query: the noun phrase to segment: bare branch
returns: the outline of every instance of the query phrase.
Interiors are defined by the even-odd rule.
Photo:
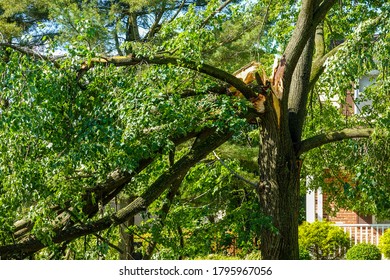
[[[374,129],[368,128],[357,128],[355,129],[344,129],[340,131],[335,132],[325,133],[312,137],[302,141],[298,144],[296,148],[298,156],[313,149],[329,143],[340,141],[347,139],[358,138],[369,138],[374,131]]]
[[[93,233],[92,235],[93,235],[98,239],[104,242],[109,246],[113,248],[118,251],[118,252],[123,253],[123,250],[119,248],[119,247],[112,243],[106,238],[101,236],[101,235],[97,233]],[[81,224],[85,225],[73,212],[68,210],[67,213],[69,213],[71,215],[74,220]]]

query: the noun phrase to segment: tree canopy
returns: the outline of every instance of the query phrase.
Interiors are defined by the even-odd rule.
[[[314,0],[292,1],[199,1],[71,0],[51,1],[41,0],[12,2],[0,0],[0,258],[133,258],[136,246],[144,258],[193,258],[213,253],[246,254],[260,249],[263,258],[298,258],[299,192],[306,188],[305,179],[311,177],[311,188],[321,187],[330,194],[335,205],[384,218],[389,217],[389,157],[390,99],[389,95],[390,7],[388,1],[324,1]],[[371,100],[358,114],[350,114],[351,106],[346,100],[359,86],[359,79],[375,70],[372,82],[355,100],[355,104]],[[132,218],[142,213],[143,223],[134,225]],[[124,253],[131,246],[130,255]]]

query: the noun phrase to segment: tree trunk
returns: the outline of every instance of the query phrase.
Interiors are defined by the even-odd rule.
[[[261,242],[260,246],[263,259],[298,259],[298,224],[299,202],[299,161],[296,160],[295,153],[288,128],[288,124],[284,121],[279,127],[276,114],[273,109],[272,100],[266,104],[269,114],[265,114],[260,123],[260,136],[259,161],[260,181],[258,189],[257,189],[260,203],[264,213],[271,218],[272,226],[265,227],[260,234],[261,238]]]
[[[286,65],[288,73],[284,73],[283,81],[284,85],[283,93],[279,99],[272,96],[265,104],[267,113],[261,118],[260,129],[260,141],[259,157],[260,179],[258,191],[260,203],[265,215],[271,217],[272,225],[261,232],[261,251],[263,259],[299,259],[298,237],[299,195],[299,182],[301,162],[297,156],[295,148],[301,139],[306,111],[307,98],[309,91],[309,86],[314,40],[314,29],[303,32],[309,37],[302,50],[296,64]],[[303,18],[307,17],[305,13],[311,14],[316,6],[308,0],[303,10]],[[287,53],[287,60],[291,62]],[[301,32],[298,28],[297,35]],[[304,42],[299,41],[300,45]]]

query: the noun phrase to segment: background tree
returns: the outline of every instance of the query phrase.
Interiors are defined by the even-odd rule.
[[[181,185],[195,187],[202,174],[195,180],[186,174],[196,165],[191,174],[201,167],[206,156],[227,141],[256,127],[258,131],[258,183],[252,184],[254,178],[241,183],[252,186],[259,202],[260,215],[245,221],[237,232],[252,226],[260,240],[262,257],[266,259],[298,259],[298,226],[301,167],[306,153],[325,144],[353,138],[369,137],[374,131],[379,144],[388,132],[388,59],[386,55],[388,48],[389,7],[386,1],[363,1],[336,5],[336,1],[291,1],[288,6],[272,1],[243,2],[227,1],[66,1],[47,4],[43,1],[12,7],[2,2],[2,24],[8,31],[3,36],[1,56],[2,87],[0,183],[1,240],[0,253],[1,258],[26,258],[47,247],[48,257],[57,258],[71,251],[78,257],[79,248],[84,235],[84,258],[94,240],[101,256],[107,256],[107,245],[123,253],[123,249],[117,247],[117,227],[147,209],[158,209],[158,225],[151,225],[152,238],[144,252],[149,256],[155,247],[154,243],[167,241],[152,232],[160,226],[173,225],[183,246],[183,227],[194,228],[189,220],[177,221],[171,207],[191,198],[195,192],[189,188],[180,191]],[[317,93],[327,92],[342,96],[352,81],[369,68],[379,69],[382,76],[369,97],[378,93],[379,102],[374,106],[370,122],[362,122],[359,118],[341,123],[339,111],[314,101]],[[229,73],[255,59],[263,64],[249,76],[255,81],[248,84]],[[233,200],[202,214],[206,216],[233,206]],[[182,246],[183,251],[175,252],[174,257],[185,257],[190,249]],[[127,203],[111,203],[118,196],[130,198]],[[273,55],[280,50],[280,60],[272,66]],[[223,190],[215,192],[228,196],[228,184],[223,184]],[[34,10],[41,10],[32,21],[28,20]],[[387,164],[381,158],[376,157],[375,164]],[[202,199],[215,201],[215,196],[209,195]],[[371,178],[372,173],[360,173],[364,178]],[[337,45],[340,36],[346,40],[342,45]],[[361,10],[368,11],[365,18],[361,18]],[[388,194],[384,186],[382,198]],[[359,191],[372,192],[371,187]],[[129,226],[128,233],[137,233]],[[40,45],[44,54],[38,53]],[[331,61],[333,55],[340,59]]]

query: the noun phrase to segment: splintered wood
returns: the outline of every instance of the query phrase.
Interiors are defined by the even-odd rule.
[[[249,84],[256,80],[256,76],[255,75],[259,69],[260,68],[260,64],[256,62],[252,62],[233,73],[234,76],[242,80],[245,84]],[[263,95],[259,94],[256,98],[252,98],[248,101],[251,101],[256,111],[261,113],[265,111],[264,103],[266,99],[267,98]],[[237,90],[236,88],[230,86],[229,91],[234,95],[242,98],[243,97],[242,93]]]
[[[267,91],[269,88],[272,93],[272,103],[277,117],[278,125],[280,127],[280,118],[281,114],[280,101],[282,99],[283,91],[283,80],[286,61],[284,55],[280,60],[276,58],[275,61],[272,74],[270,78],[268,78],[264,70],[260,66],[260,64],[256,62],[252,62],[246,65],[237,71],[233,73],[234,76],[242,80],[245,84],[249,84],[256,80],[259,85],[263,90],[257,97],[250,99],[256,111],[261,113],[265,112],[265,106],[264,104],[266,100]],[[243,94],[233,87],[230,87],[229,90],[233,95],[243,98]]]
[[[282,99],[283,89],[283,80],[286,62],[286,59],[284,55],[283,56],[280,60],[280,61],[276,58],[275,57],[275,61],[272,75],[270,79],[273,92],[280,101]]]
[[[254,81],[255,79],[255,74],[258,70],[260,68],[260,64],[256,62],[251,62],[240,69],[233,73],[234,76],[240,79],[245,83],[248,84]]]

